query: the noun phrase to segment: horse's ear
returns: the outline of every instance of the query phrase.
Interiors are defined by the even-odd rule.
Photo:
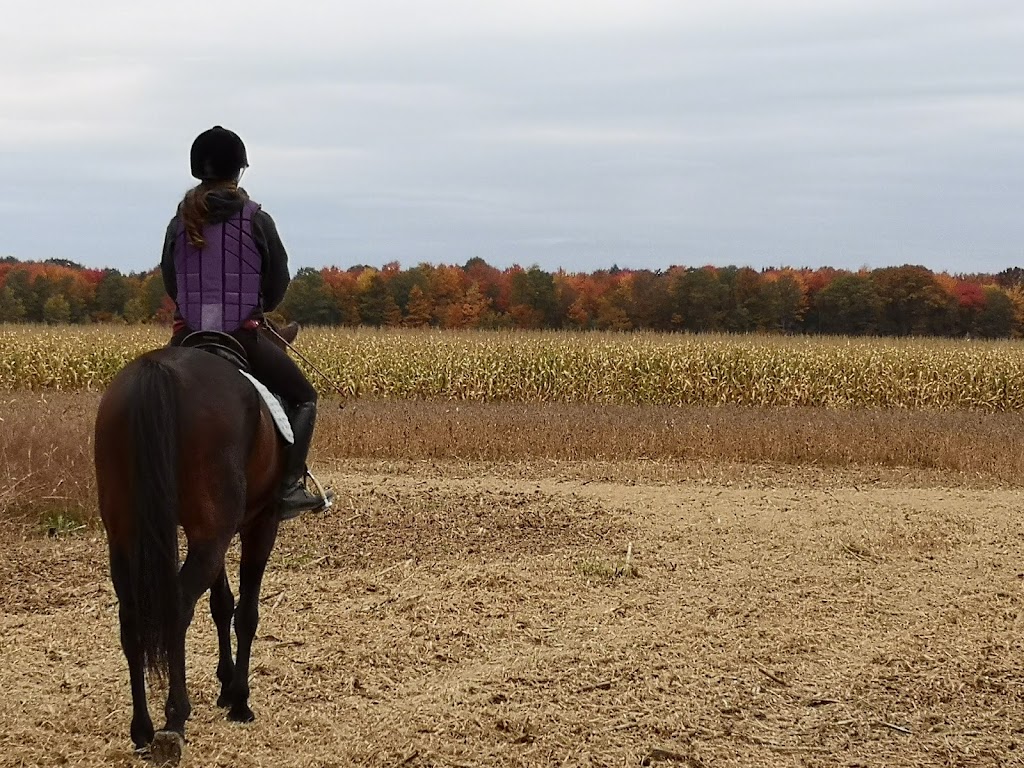
[[[279,330],[279,334],[290,344],[294,342],[300,329],[300,325],[296,322],[292,321]]]

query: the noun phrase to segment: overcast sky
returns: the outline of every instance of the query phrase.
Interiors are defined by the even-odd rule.
[[[167,221],[191,181],[187,153],[194,135],[216,123],[237,131],[248,145],[251,165],[242,183],[277,221],[293,266],[462,263],[476,255],[501,268],[516,263],[570,271],[714,264],[858,267],[913,263],[948,272],[995,271],[1024,263],[1024,8],[1020,0],[707,0],[376,0],[372,2],[183,0],[168,3],[52,0],[22,4],[0,29],[0,251],[24,259],[63,258],[130,271],[155,267]]]

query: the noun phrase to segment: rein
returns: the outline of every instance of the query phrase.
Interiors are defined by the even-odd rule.
[[[262,327],[267,330],[313,370],[339,394],[348,399],[349,394],[344,391],[335,381],[321,370],[314,364],[300,351],[280,334],[272,324],[268,322],[263,322]]]

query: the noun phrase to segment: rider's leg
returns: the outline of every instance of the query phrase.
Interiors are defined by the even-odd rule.
[[[305,511],[309,511],[324,506],[324,500],[308,491],[304,482],[307,466],[307,457],[313,434],[317,412],[317,404],[315,400],[299,404],[289,410],[289,416],[294,436],[294,442],[289,451],[284,476],[280,518],[287,519]]]
[[[324,499],[308,491],[303,481],[306,473],[306,463],[315,425],[317,410],[317,393],[287,353],[254,331],[241,330],[233,334],[245,348],[253,375],[264,383],[288,403],[287,411],[294,435],[294,441],[288,452],[281,502],[281,518],[287,519],[305,511],[313,510],[324,506]]]

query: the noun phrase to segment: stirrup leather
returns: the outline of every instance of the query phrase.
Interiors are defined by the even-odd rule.
[[[307,469],[305,474],[308,479],[312,481],[318,496],[323,500],[323,506],[321,511],[325,511],[333,506],[334,494],[325,489],[308,468]]]

